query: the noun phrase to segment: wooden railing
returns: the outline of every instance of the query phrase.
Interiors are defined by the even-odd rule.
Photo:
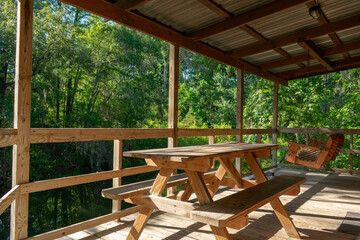
[[[103,141],[107,140],[120,141],[130,139],[163,138],[173,137],[175,131],[172,129],[40,129],[32,128],[30,134],[30,141],[32,144],[41,143],[72,142],[91,141]],[[129,176],[158,170],[158,167],[147,166],[143,166],[120,169],[114,169],[114,170],[67,177],[31,182],[17,185],[8,192],[0,201],[0,214],[20,195],[59,188],[94,182],[111,179],[121,179],[121,177]],[[215,136],[224,135],[256,135],[256,142],[261,142],[261,134],[294,133],[329,134],[338,132],[351,135],[360,134],[360,130],[340,129],[296,129],[278,128],[276,129],[178,129],[177,132],[178,137],[209,136],[209,143],[215,143]],[[134,213],[138,211],[139,207],[134,207],[128,209],[119,211],[82,222],[35,236],[27,239],[50,239],[57,238],[108,222]],[[0,147],[12,146],[17,143],[17,131],[13,129],[0,129]],[[121,162],[122,150],[119,144],[114,144],[114,161],[121,161],[117,166],[121,166]],[[350,154],[350,160],[352,164],[352,154],[360,154],[360,150],[348,149],[342,149],[342,152]],[[266,169],[268,170],[277,167],[276,163]],[[349,173],[360,173],[359,171],[349,171]],[[244,177],[252,173],[244,173]],[[353,146],[352,141],[350,146]]]

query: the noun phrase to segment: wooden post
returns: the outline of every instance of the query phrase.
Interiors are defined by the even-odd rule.
[[[352,176],[353,172],[353,153],[350,153],[350,173]],[[350,150],[353,150],[353,134],[350,134]]]
[[[12,187],[29,182],[30,145],[31,95],[32,58],[33,6],[33,0],[22,0],[18,1],[17,18],[16,54],[15,73],[14,109],[14,128],[18,130],[18,138],[17,143],[13,148],[12,177]],[[27,238],[28,232],[28,206],[29,194],[21,194],[13,203],[11,209],[11,224],[10,239],[14,240]]]
[[[168,148],[178,147],[178,99],[179,77],[179,46],[177,45],[170,44],[170,52],[169,75],[169,99],[168,122],[168,128],[173,129],[173,137],[168,137]],[[176,192],[176,187],[167,189],[168,195],[172,194]],[[177,170],[174,170],[173,174],[177,174]]]
[[[261,134],[257,134],[257,143],[261,143],[262,142],[262,138],[261,140],[262,136]],[[261,158],[256,158],[257,161],[260,167],[261,167]]]
[[[240,135],[236,135],[236,142],[243,142],[243,133],[242,135],[243,127],[243,115],[244,95],[244,70],[242,69],[237,69],[237,101],[236,122],[236,128],[241,130],[240,131]],[[237,170],[238,170],[241,175],[242,171],[242,159],[240,158],[236,158],[235,161],[235,166]]]
[[[215,136],[209,136],[209,144],[215,144]],[[212,166],[212,168],[215,168],[215,161],[213,161]]]
[[[274,83],[273,96],[273,129],[276,129],[278,125],[278,99],[279,85],[276,83]],[[272,151],[272,164],[273,166],[277,166],[277,150],[275,149],[273,150]],[[272,142],[273,144],[277,144],[277,133],[273,133],[272,136]]]
[[[113,153],[113,170],[120,170],[122,167],[122,140],[114,140]],[[121,201],[117,200],[113,200],[112,203],[112,212],[117,212],[121,210]],[[118,177],[113,179],[113,187],[116,187],[121,186],[122,182],[122,180],[121,176]]]

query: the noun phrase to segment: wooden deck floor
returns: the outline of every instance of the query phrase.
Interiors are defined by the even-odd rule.
[[[348,212],[352,212],[360,214],[360,176],[351,176],[343,174],[329,174],[310,172],[299,170],[278,169],[275,175],[302,175],[307,178],[307,182],[302,185],[300,195],[296,197],[286,196],[282,196],[281,199],[285,207],[292,218],[303,239],[339,240],[352,239],[360,240],[360,235],[339,232],[338,230]],[[215,239],[209,227],[203,224],[194,222],[186,218],[171,214],[161,212],[157,212],[153,214],[143,232],[141,239],[166,239],[170,240],[185,239],[189,240],[198,239],[204,240],[211,239]],[[228,229],[233,239],[244,239],[248,240],[259,239],[291,239],[286,234],[276,217],[269,204],[268,204],[249,215],[249,224],[244,228],[240,230]],[[126,239],[127,234],[136,215],[132,215],[125,218],[120,223],[112,222],[61,238],[63,240],[77,239],[86,240],[117,240]],[[355,218],[355,223],[359,227],[360,222]]]

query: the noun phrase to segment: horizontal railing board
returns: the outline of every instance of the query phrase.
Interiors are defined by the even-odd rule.
[[[8,192],[0,199],[0,215],[8,208],[15,199],[19,196],[20,191],[20,187],[21,186],[17,185],[14,187]]]
[[[242,135],[257,134],[269,134],[276,133],[276,129],[242,129],[244,130],[236,129],[183,129],[179,128],[178,131],[178,137],[185,137],[206,136],[227,135],[239,135],[244,134]]]
[[[337,133],[348,134],[360,134],[360,129],[336,129],[318,128],[290,128],[278,127],[277,130],[280,133],[299,133],[318,134],[333,134]]]
[[[47,180],[39,181],[23,184],[21,186],[21,194],[31,193],[65,187],[77,185],[99,181],[106,180],[118,177],[123,177],[143,173],[154,171],[158,170],[158,167],[148,166],[141,166],[139,167],[135,167],[117,170],[106,171],[97,173],[93,173],[80,175]]]
[[[139,211],[140,210],[140,206],[136,206],[136,207],[129,208],[121,211],[109,214],[95,218],[68,226],[35,236],[34,237],[26,238],[28,240],[44,240],[60,238],[68,235],[74,233],[93,227],[95,227],[101,224],[133,214]]]
[[[351,170],[339,168],[331,168],[323,167],[318,170],[319,169],[315,169],[317,171],[328,171],[340,173],[349,173],[360,174],[360,170]],[[294,164],[278,164],[278,167],[282,167],[298,169],[314,169],[309,167],[306,166]]]
[[[0,148],[2,147],[6,147],[11,146],[17,143],[17,135],[0,135]]]
[[[53,128],[49,129],[33,128],[31,130],[31,143],[50,143],[69,142],[92,141],[101,141],[119,139],[136,139],[159,138],[167,138],[173,136],[173,129],[137,129],[125,128],[121,129],[117,128],[106,128],[108,129],[100,128],[91,129],[89,128],[72,128]]]

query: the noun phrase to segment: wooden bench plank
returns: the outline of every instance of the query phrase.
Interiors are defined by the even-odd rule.
[[[298,186],[306,181],[304,177],[286,176],[279,176],[250,188],[213,202],[199,207],[190,213],[190,218],[196,221],[219,227],[225,227],[228,223],[241,216],[244,216],[283,194]]]
[[[132,197],[137,195],[141,195],[147,193],[151,188],[154,182],[154,179],[150,179],[145,181],[128,184],[113,188],[103,189],[102,192],[102,196],[106,198],[109,198],[115,200],[121,200]],[[179,174],[171,176],[167,184],[166,183],[166,187],[179,186],[177,185],[185,184],[188,180],[187,176],[184,172],[183,174]],[[216,169],[213,169],[206,173],[205,172],[204,178],[207,179],[211,177],[215,174]]]

